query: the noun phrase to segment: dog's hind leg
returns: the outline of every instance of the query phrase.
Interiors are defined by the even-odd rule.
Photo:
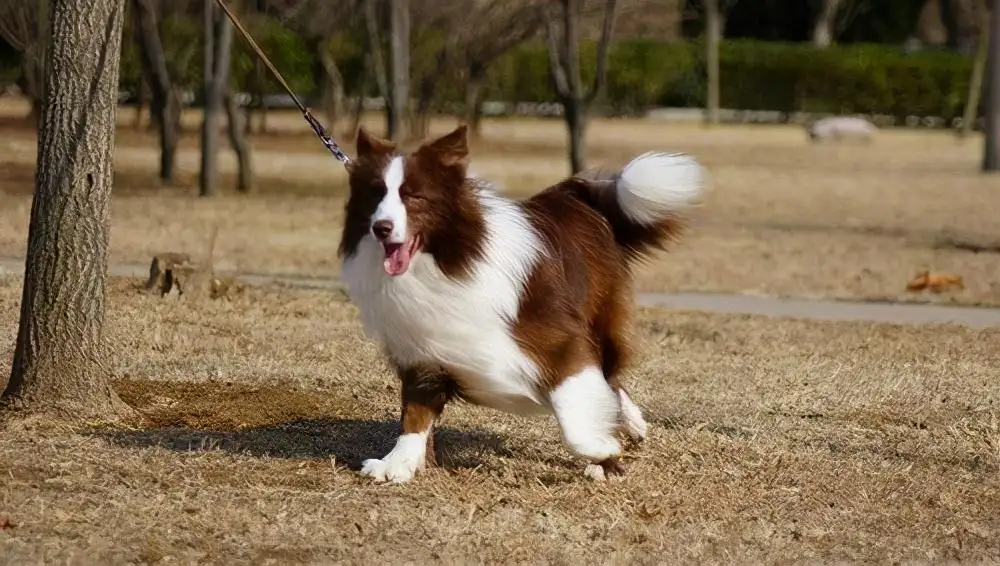
[[[594,327],[597,341],[600,345],[600,354],[603,373],[611,389],[617,394],[621,409],[621,426],[625,433],[634,441],[643,441],[647,433],[647,424],[640,409],[633,401],[621,383],[620,376],[622,369],[628,362],[632,354],[629,334],[632,305],[627,298],[631,293],[616,292],[605,304],[600,317]]]
[[[607,474],[613,473],[620,474],[625,472],[618,461],[622,448],[615,434],[621,409],[617,394],[613,391],[599,368],[593,363],[564,379],[550,392],[550,400],[565,442],[573,452],[591,461],[586,471],[588,476],[602,479]]]

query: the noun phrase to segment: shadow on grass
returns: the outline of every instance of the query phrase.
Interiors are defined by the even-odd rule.
[[[359,419],[342,416],[352,408],[334,395],[270,387],[252,387],[221,383],[164,382],[141,380],[123,380],[114,385],[120,396],[144,415],[148,427],[136,430],[104,430],[93,433],[116,445],[129,448],[159,447],[178,452],[220,451],[259,457],[299,459],[334,459],[337,464],[359,470],[363,459],[383,457],[392,448],[401,429],[398,421]],[[506,456],[512,455],[499,436],[484,430],[459,430],[448,427],[436,427],[434,437],[437,463],[446,468],[474,468],[491,455]]]

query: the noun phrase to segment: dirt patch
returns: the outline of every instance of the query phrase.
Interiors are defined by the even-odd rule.
[[[401,430],[397,420],[372,420],[337,397],[314,391],[303,391],[271,386],[252,386],[226,382],[169,382],[145,380],[119,380],[114,387],[123,400],[139,410],[146,420],[144,430],[104,433],[105,437],[119,445],[127,447],[162,447],[179,451],[216,450],[258,456],[299,459],[326,459],[355,470],[360,469],[362,460],[390,450]],[[497,435],[479,431],[458,431],[448,426],[435,431],[435,441],[449,448],[438,461],[444,467],[473,466],[478,462],[469,460],[468,447],[476,452],[486,449],[503,452],[502,443]]]

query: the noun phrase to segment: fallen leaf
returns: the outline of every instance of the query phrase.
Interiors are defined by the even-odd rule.
[[[927,289],[935,293],[939,293],[953,286],[964,290],[964,281],[961,275],[950,273],[931,273],[928,269],[920,272],[906,284],[907,291],[918,292]]]

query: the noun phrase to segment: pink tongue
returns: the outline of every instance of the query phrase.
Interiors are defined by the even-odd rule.
[[[386,255],[383,264],[384,269],[387,274],[391,276],[397,276],[406,272],[410,263],[411,257],[408,245],[393,244],[385,249]]]

